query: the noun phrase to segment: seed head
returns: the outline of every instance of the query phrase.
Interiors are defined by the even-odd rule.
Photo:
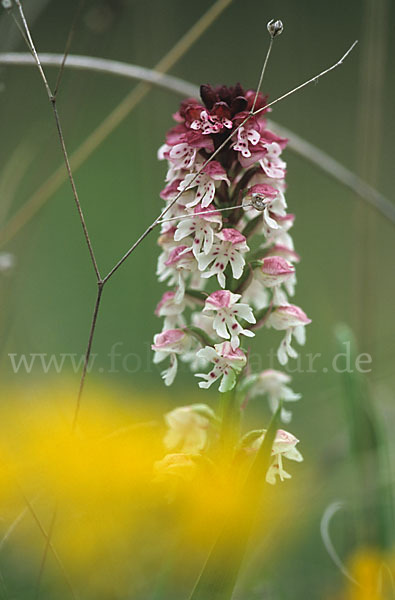
[[[267,23],[267,29],[272,38],[273,38],[279,35],[283,32],[283,24],[281,20],[277,20],[273,19]]]

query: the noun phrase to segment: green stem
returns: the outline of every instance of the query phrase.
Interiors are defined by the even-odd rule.
[[[230,459],[231,459],[240,434],[241,411],[236,392],[236,385],[231,391],[220,394],[220,413],[221,421],[220,444],[223,456]]]
[[[265,483],[265,478],[271,459],[271,451],[277,430],[281,408],[280,406],[272,419],[262,444],[248,474],[245,484],[241,490],[234,489],[238,500],[226,516],[224,524],[196,583],[189,600],[231,600],[243,559],[246,552],[249,539],[255,523],[255,516],[259,507]]]

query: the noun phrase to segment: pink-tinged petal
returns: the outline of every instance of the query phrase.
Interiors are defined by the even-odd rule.
[[[234,245],[246,242],[246,238],[237,230],[232,228],[226,228],[221,230],[217,235],[221,240],[231,242],[233,246]]]
[[[283,245],[276,244],[268,250],[267,256],[280,256],[291,262],[300,262],[300,255],[293,250]]]
[[[171,266],[177,263],[178,261],[187,256],[192,257],[193,255],[191,251],[188,251],[188,246],[184,245],[175,248],[171,251],[169,257],[165,263],[166,266]]]
[[[231,303],[231,292],[226,290],[218,290],[210,295],[206,300],[205,304],[207,308],[213,308],[217,309],[226,308],[230,307]]]
[[[246,361],[246,356],[243,351],[239,348],[233,349],[230,342],[223,342],[225,343],[215,345],[216,350],[221,357],[231,361]]]
[[[170,146],[174,146],[174,145],[186,142],[186,137],[187,129],[183,123],[174,127],[167,133],[166,138],[166,143]]]
[[[275,199],[278,194],[278,190],[268,184],[257,184],[249,188],[247,192],[247,196],[258,195],[262,196],[269,199]]]
[[[167,330],[154,336],[154,344],[150,347],[154,350],[161,350],[165,348],[178,342],[186,336],[185,332],[179,329],[174,329],[170,330]]]
[[[209,163],[203,168],[203,172],[210,176],[212,179],[219,180],[227,180],[227,174],[225,170],[222,166],[218,161],[213,161]]]
[[[160,193],[160,197],[165,200],[172,199],[176,197],[179,193],[178,187],[179,185],[182,180],[181,179],[177,179],[175,180],[174,180],[163,189]]]
[[[273,256],[264,258],[262,264],[261,269],[262,273],[268,275],[273,276],[290,275],[295,272],[295,268],[283,258],[279,256]]]
[[[239,161],[243,168],[248,168],[265,157],[267,154],[267,149],[261,147],[259,143],[257,146],[250,147],[251,155],[252,156],[246,157],[239,155]]]
[[[194,209],[194,213],[208,213],[207,217],[208,216],[220,216],[219,212],[211,208],[207,207],[202,207],[199,203]],[[204,214],[199,214],[200,217],[204,219],[207,216]]]
[[[284,149],[288,143],[289,139],[281,137],[270,131],[266,129],[261,133],[261,139],[262,139],[267,143],[271,143],[275,142],[279,145],[281,149]]]
[[[156,316],[160,316],[160,311],[163,306],[169,301],[174,299],[175,293],[175,292],[168,291],[163,294],[163,295],[161,299],[157,305],[155,311]]]
[[[251,89],[246,91],[244,95],[248,102],[247,109],[251,110],[255,100],[256,95],[256,91]],[[268,96],[264,96],[261,91],[259,92],[255,104],[255,110],[258,110],[262,108],[267,104]],[[260,115],[262,115],[267,111],[263,109]]]
[[[296,327],[300,325],[306,325],[311,323],[311,319],[309,319],[302,309],[297,306],[293,305],[286,305],[284,306],[278,306],[272,313],[269,318],[275,328],[281,329],[285,329],[289,327]]]
[[[295,219],[295,215],[290,213],[283,216],[276,215],[276,220],[281,223],[288,223],[293,224],[293,223]]]
[[[299,441],[294,435],[284,430],[279,430],[277,431],[275,440],[275,444],[279,444],[296,445]]]

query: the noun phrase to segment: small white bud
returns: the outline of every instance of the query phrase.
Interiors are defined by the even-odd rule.
[[[12,0],[2,0],[1,5],[2,3],[3,8],[7,10],[12,8]]]
[[[281,20],[277,20],[273,19],[267,23],[267,29],[272,38],[279,35],[283,32],[283,24]]]

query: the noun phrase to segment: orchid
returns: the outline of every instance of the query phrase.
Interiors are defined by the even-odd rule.
[[[233,389],[236,383],[236,374],[240,372],[246,364],[247,360],[246,356],[243,351],[238,348],[234,349],[228,341],[223,343],[214,345],[214,348],[208,346],[200,350],[197,354],[200,357],[205,359],[210,362],[214,363],[213,369],[207,374],[199,373],[195,375],[205,380],[198,383],[199,387],[208,389],[217,379],[222,378],[220,384],[219,391],[224,392]]]
[[[160,194],[168,209],[162,223],[158,242],[162,250],[158,262],[157,277],[169,286],[156,308],[157,316],[163,318],[163,331],[154,338],[155,363],[170,358],[170,365],[161,375],[169,386],[176,376],[178,360],[185,362],[198,378],[200,389],[208,389],[218,381],[220,394],[235,394],[240,407],[244,397],[266,396],[272,413],[279,411],[282,420],[288,423],[292,415],[281,404],[299,399],[289,386],[290,376],[274,369],[253,373],[249,364],[247,340],[252,340],[263,327],[285,332],[277,354],[280,365],[298,356],[291,343],[293,337],[303,345],[305,326],[311,322],[301,308],[289,303],[289,298],[295,294],[295,264],[301,259],[295,251],[290,231],[294,223],[294,215],[288,213],[284,194],[286,166],[281,154],[288,141],[268,129],[265,117],[267,97],[237,85],[233,87],[201,85],[201,101],[186,98],[174,116],[176,124],[168,133],[157,156],[168,163],[166,185]],[[191,405],[174,409],[166,415],[167,432],[164,439],[165,447],[176,454],[168,455],[161,467],[170,472],[179,472],[192,466],[184,455],[208,453],[208,434],[213,418],[198,411]],[[273,459],[267,474],[268,482],[289,477],[282,465],[283,458],[302,459],[295,447],[298,441],[294,436],[279,430],[273,448]],[[216,151],[229,134],[234,134],[220,152]],[[257,449],[265,434],[261,432],[255,443]],[[252,115],[252,107],[261,112]]]
[[[206,405],[197,405],[179,407],[166,414],[165,419],[168,429],[164,441],[165,446],[169,449],[179,448],[182,453],[198,453],[204,449],[208,441],[208,435],[211,421],[215,419],[215,413]]]
[[[294,392],[287,384],[291,382],[291,377],[287,374],[274,369],[268,369],[256,374],[252,374],[246,377],[244,381],[244,387],[250,398],[263,396],[267,396],[271,412],[274,414],[280,406],[281,401],[292,402],[299,400],[302,396]],[[291,421],[292,413],[281,405],[281,421],[288,423]]]
[[[170,367],[161,373],[166,385],[171,385],[175,378],[177,371],[177,355],[182,353],[189,349],[191,341],[187,334],[183,331],[179,329],[170,329],[156,335],[152,347],[155,352],[154,363],[158,363],[170,357]]]
[[[231,338],[231,343],[232,349],[236,349],[240,344],[239,334],[242,334],[248,337],[252,337],[255,335],[251,330],[243,329],[238,320],[243,319],[250,323],[255,323],[256,321],[251,308],[248,304],[239,303],[238,301],[242,295],[232,293],[226,290],[220,290],[211,294],[206,300],[205,305],[203,310],[206,314],[215,313],[213,326],[217,334],[222,338],[228,339]]]

